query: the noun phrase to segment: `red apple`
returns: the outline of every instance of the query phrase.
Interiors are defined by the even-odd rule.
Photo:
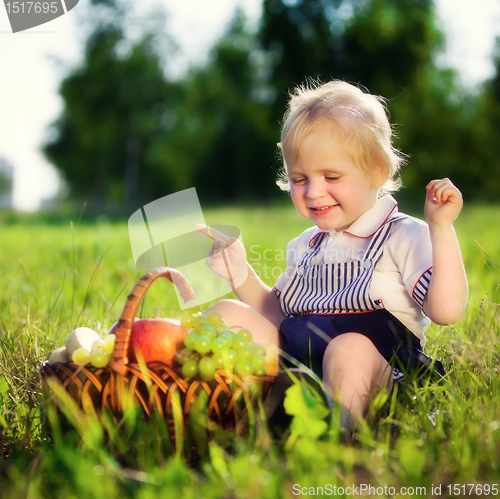
[[[186,335],[186,331],[181,325],[180,320],[163,318],[141,319],[135,318],[132,329],[129,345],[128,354],[130,362],[137,362],[137,360],[143,358],[146,363],[154,361],[160,361],[173,367],[174,363],[173,358],[178,349],[184,348],[184,339]],[[108,334],[115,334],[117,326],[116,322],[110,330]]]

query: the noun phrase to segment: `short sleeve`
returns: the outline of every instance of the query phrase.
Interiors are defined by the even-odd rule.
[[[417,281],[413,289],[412,297],[419,306],[423,309],[423,304],[425,296],[429,287],[431,277],[432,273],[432,268],[427,269]]]
[[[424,299],[430,284],[432,272],[432,249],[428,225],[421,221],[410,216],[409,218],[397,223],[394,233],[395,244],[391,246],[392,256],[402,277],[406,290],[413,300],[422,308]]]

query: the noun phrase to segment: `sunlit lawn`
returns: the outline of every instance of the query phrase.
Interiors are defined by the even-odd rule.
[[[430,326],[427,352],[445,362],[450,374],[440,385],[409,383],[390,395],[386,403],[360,427],[353,445],[339,445],[335,434],[317,440],[298,438],[291,446],[286,439],[272,441],[262,437],[215,440],[211,445],[211,453],[195,470],[172,455],[168,445],[159,441],[160,427],[140,422],[128,436],[112,441],[94,425],[84,439],[74,431],[49,427],[36,368],[52,349],[62,345],[67,334],[76,326],[86,325],[104,334],[119,316],[129,291],[141,274],[134,266],[125,222],[78,223],[77,218],[55,225],[29,222],[1,225],[0,270],[2,278],[0,318],[0,440],[2,461],[0,488],[2,497],[170,497],[169,493],[184,497],[296,497],[296,483],[302,487],[348,486],[367,483],[375,487],[425,487],[429,497],[434,486],[442,485],[442,495],[453,490],[453,485],[500,483],[499,308],[498,270],[494,262],[500,263],[498,229],[500,206],[467,206],[456,223],[470,284],[470,300],[465,316],[453,327]],[[207,224],[232,224],[241,229],[249,260],[270,286],[284,267],[285,244],[309,225],[290,205],[218,208],[204,210]],[[152,286],[141,309],[141,316],[179,317],[181,313],[171,283],[159,281]],[[468,496],[469,487],[454,490]]]

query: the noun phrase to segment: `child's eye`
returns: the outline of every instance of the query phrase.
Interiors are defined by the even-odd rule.
[[[291,183],[293,183],[295,185],[303,185],[306,181],[306,179],[304,178],[293,178],[295,179],[290,179]]]
[[[340,177],[338,176],[329,176],[325,177],[326,180],[334,182],[335,181],[339,180]]]

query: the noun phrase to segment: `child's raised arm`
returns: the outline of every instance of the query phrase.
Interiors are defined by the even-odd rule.
[[[435,323],[442,325],[454,324],[462,315],[466,307],[468,294],[468,286],[463,262],[457,238],[452,224],[462,209],[463,204],[462,195],[449,179],[432,180],[426,187],[425,215],[429,226],[432,246],[433,266],[431,281],[423,305],[424,313]]]
[[[206,262],[210,269],[219,276],[229,280],[231,287],[239,299],[258,312],[278,328],[285,316],[281,311],[278,299],[273,289],[266,285],[258,276],[252,267],[247,261],[245,249],[238,239],[226,237],[228,236],[198,223],[196,229],[213,239],[213,245]]]

